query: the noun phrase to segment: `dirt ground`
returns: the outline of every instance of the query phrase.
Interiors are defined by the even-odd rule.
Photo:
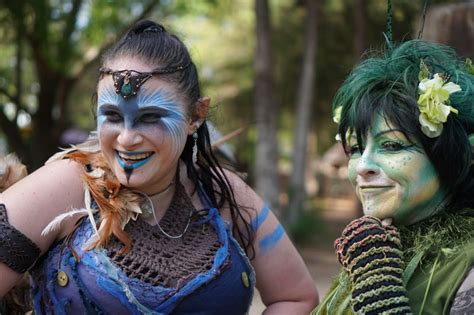
[[[322,234],[320,239],[316,240],[313,244],[297,247],[304,260],[310,272],[319,293],[320,299],[324,297],[328,290],[332,282],[333,277],[338,273],[340,267],[333,249],[333,242],[340,234],[343,229],[355,216],[354,212],[348,211],[336,211],[332,212],[324,211],[322,218],[325,229]],[[262,314],[264,307],[257,290],[255,292],[254,299],[250,310],[249,315],[257,315]]]

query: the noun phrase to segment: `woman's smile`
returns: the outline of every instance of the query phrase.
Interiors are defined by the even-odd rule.
[[[361,193],[368,194],[377,194],[385,192],[393,188],[395,186],[391,185],[366,185],[364,186],[359,186],[359,191],[360,189]]]
[[[154,154],[155,153],[151,151],[149,152],[132,152],[120,151],[116,151],[116,159],[120,165],[124,168],[131,168],[135,169],[144,165],[151,160],[151,159]]]

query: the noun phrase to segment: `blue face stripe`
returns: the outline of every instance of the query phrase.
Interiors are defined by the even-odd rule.
[[[255,233],[264,222],[267,218],[270,211],[269,206],[267,203],[265,203],[262,209],[258,215],[258,216],[253,219],[250,224],[251,228]]]
[[[138,105],[142,108],[149,107],[157,107],[166,111],[166,113],[160,120],[169,132],[172,139],[172,143],[175,144],[173,149],[175,154],[180,153],[178,151],[185,142],[187,137],[187,123],[185,114],[181,112],[179,106],[171,100],[171,95],[166,95],[166,93],[159,91],[155,93],[146,94],[146,89],[143,93],[138,93],[137,98]]]
[[[279,223],[276,228],[270,233],[264,236],[259,242],[259,247],[261,251],[262,255],[263,254],[274,248],[278,243],[285,233],[283,226]]]
[[[96,113],[97,117],[97,122],[98,130],[104,124],[106,120],[106,116],[103,114],[101,110],[101,106],[107,104],[115,104],[115,105],[119,104],[120,100],[114,90],[111,89],[107,87],[105,87],[98,92],[98,104]]]
[[[184,108],[179,104],[174,101],[171,93],[167,93],[164,89],[155,90],[147,89],[141,89],[136,97],[125,99],[116,93],[111,85],[105,85],[98,90],[97,124],[99,133],[104,124],[113,124],[115,127],[139,130],[152,136],[158,136],[156,128],[164,128],[167,132],[166,137],[170,138],[172,145],[171,149],[174,154],[179,154],[186,141],[188,132],[186,114]],[[161,116],[156,123],[145,123],[140,120],[143,110],[149,110],[153,112],[154,108]],[[122,117],[121,122],[108,122],[105,113],[107,108],[115,108]]]
[[[97,109],[98,125],[99,126],[105,122],[106,118],[102,110],[103,105],[116,105],[123,117],[126,128],[135,128],[141,113],[140,110],[151,108],[151,109],[156,108],[164,112],[162,119],[169,128],[174,129],[176,124],[182,123],[186,124],[186,115],[177,103],[173,101],[172,95],[162,90],[154,91],[151,93],[146,94],[147,90],[140,91],[136,97],[125,100],[119,95],[109,86],[106,86],[98,91],[98,105]]]

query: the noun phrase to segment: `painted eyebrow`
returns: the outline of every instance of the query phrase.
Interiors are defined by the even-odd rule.
[[[104,103],[99,106],[99,110],[103,111],[106,110],[115,110],[121,112],[120,107],[118,105],[114,104]]]
[[[403,134],[404,135],[405,135],[403,131],[400,129],[386,129],[388,130],[383,130],[378,133],[373,137],[376,138],[377,138],[385,134],[393,132],[399,132]]]
[[[148,106],[139,108],[138,111],[140,113],[156,113],[165,114],[169,112],[169,109],[160,106],[156,106],[152,105],[154,106]]]
[[[396,132],[400,132],[401,133],[406,137],[404,133],[401,129],[386,129],[388,130],[383,130],[377,133],[373,138],[378,138],[384,135],[384,134]],[[352,140],[357,142],[357,138],[355,135],[351,135],[351,136],[348,143],[350,144]]]
[[[138,94],[137,97],[137,105],[140,107],[144,106],[147,107],[154,107],[152,106],[161,107],[169,107],[170,105],[174,107],[177,106],[177,105],[175,101],[171,96],[169,93],[165,92],[162,90],[157,90],[147,94]]]

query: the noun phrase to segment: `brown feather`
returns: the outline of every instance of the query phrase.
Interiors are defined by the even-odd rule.
[[[95,248],[99,246],[105,247],[113,234],[124,246],[119,253],[122,254],[129,252],[131,248],[132,244],[128,235],[124,230],[125,225],[131,218],[135,220],[138,214],[137,209],[143,198],[129,189],[121,185],[109,167],[103,155],[99,152],[86,152],[77,150],[69,153],[65,156],[85,166],[81,176],[88,187],[99,209],[99,238],[90,245],[87,249]],[[94,172],[94,170],[101,170],[104,172]]]
[[[6,156],[0,158],[0,192],[2,192],[15,183],[27,175],[27,171],[26,166],[22,164],[18,158],[14,153],[11,153]]]

